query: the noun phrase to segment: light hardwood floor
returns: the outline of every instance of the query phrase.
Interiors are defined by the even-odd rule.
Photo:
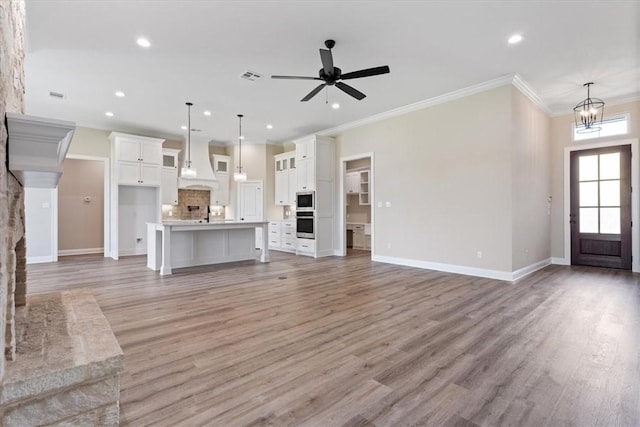
[[[145,268],[145,257],[129,257],[118,261],[94,257],[68,257],[55,264],[28,265],[28,294],[78,288],[92,288],[124,351],[125,367],[121,383],[121,425],[195,426],[200,425],[225,426],[241,425],[378,426],[426,425],[640,426],[640,294],[637,274],[613,270],[551,266],[514,284],[491,280],[371,262],[367,251],[344,258],[314,259],[273,252],[273,261],[267,264],[248,262],[179,270],[177,274],[163,277]]]

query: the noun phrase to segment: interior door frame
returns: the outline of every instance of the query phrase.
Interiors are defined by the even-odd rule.
[[[339,195],[338,212],[339,210],[337,235],[338,248],[335,252],[335,256],[346,256],[347,252],[345,231],[346,227],[346,199],[347,195],[345,190],[345,186],[347,169],[347,162],[366,158],[370,158],[369,197],[371,209],[371,258],[375,255],[375,172],[374,152],[363,153],[340,158],[340,170],[338,184],[339,186],[337,194]]]
[[[110,161],[109,157],[92,156],[75,154],[68,154],[64,159],[102,161],[104,165],[103,186],[103,210],[104,208],[103,217],[103,257],[110,257],[110,214],[111,210],[110,199],[110,190],[111,186],[110,179]],[[58,233],[58,221],[56,215],[55,231],[56,238],[55,245],[55,252],[56,260],[57,262],[58,250],[58,241],[57,237]],[[56,188],[56,202],[57,200],[57,186]]]
[[[640,191],[640,170],[639,166],[640,156],[640,147],[638,138],[631,139],[622,139],[591,143],[577,143],[564,149],[564,212],[563,216],[564,232],[564,260],[566,265],[571,265],[571,226],[569,222],[570,208],[570,156],[571,152],[598,148],[611,147],[623,145],[631,145],[631,186],[636,188],[636,193],[632,192],[631,201],[631,215],[633,226],[631,231],[632,249],[632,272],[640,272],[640,239],[636,230],[640,227],[640,198],[638,194]]]

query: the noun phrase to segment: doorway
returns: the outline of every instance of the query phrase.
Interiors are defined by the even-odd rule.
[[[337,254],[343,256],[359,254],[361,256],[367,252],[370,257],[374,252],[374,208],[374,170],[373,153],[363,153],[363,154],[341,158],[341,169],[340,192],[341,198],[339,232],[340,249]]]
[[[571,233],[571,264],[631,270],[632,264],[632,210],[631,187],[631,144],[573,151],[570,155],[570,211],[569,218]]]

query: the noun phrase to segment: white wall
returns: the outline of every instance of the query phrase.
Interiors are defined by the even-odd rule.
[[[118,228],[119,256],[123,256],[141,254],[147,254],[147,222],[156,222],[159,214],[156,209],[158,205],[159,189],[150,187],[120,186],[118,195],[119,199],[118,212],[119,225]]]
[[[57,260],[57,189],[25,188],[25,220],[27,263],[53,262]]]

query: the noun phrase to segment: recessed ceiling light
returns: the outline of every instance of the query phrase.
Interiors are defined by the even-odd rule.
[[[116,91],[115,94],[115,96],[120,97],[125,97],[125,93],[122,91]]]
[[[334,103],[330,106],[334,109],[338,109],[340,108],[340,104],[338,103]]]
[[[211,111],[207,110],[205,110],[203,114],[206,116],[211,116],[212,112],[211,114]]]
[[[113,117],[114,115],[114,113],[109,111],[105,113],[105,116],[109,117]]]
[[[142,37],[139,37],[136,42],[140,47],[149,48],[151,45],[150,41],[146,38]]]
[[[508,40],[508,43],[511,44],[516,44],[522,41],[523,39],[522,35],[518,34],[513,34],[515,35],[510,36]]]
[[[244,136],[240,135],[242,136],[239,136],[239,139],[244,140]]]
[[[267,124],[266,128],[268,129],[272,129],[274,127],[270,124]]]
[[[183,130],[187,130],[187,126],[186,125],[182,125],[181,128]]]

